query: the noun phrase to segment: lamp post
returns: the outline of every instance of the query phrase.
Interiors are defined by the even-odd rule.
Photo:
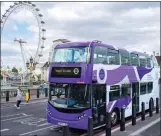
[[[31,86],[31,81],[32,83],[31,78],[32,72],[35,66],[35,63],[33,63],[33,58],[31,57],[29,61],[26,62],[27,72],[29,69],[29,86]]]

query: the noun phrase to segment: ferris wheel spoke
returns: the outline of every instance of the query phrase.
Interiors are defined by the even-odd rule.
[[[6,22],[11,14],[13,13],[17,14],[19,12],[23,10],[28,11],[30,11],[33,15],[35,18],[37,22],[37,25],[36,25],[38,29],[38,37],[39,35],[37,48],[35,53],[36,54],[31,56],[35,56],[34,57],[34,62],[39,62],[39,58],[41,57],[42,51],[45,47],[44,46],[44,42],[46,39],[44,35],[44,34],[46,31],[46,29],[44,27],[45,21],[42,20],[43,16],[41,12],[40,13],[40,9],[36,7],[36,5],[31,2],[25,2],[27,1],[23,2],[22,1],[18,2],[14,2],[14,5],[10,5],[9,7],[2,16],[0,21],[1,25],[1,33],[2,33]],[[23,46],[22,52],[24,52],[22,56],[24,62],[25,60],[24,56],[25,54],[27,59],[27,52],[29,56],[30,55],[31,55],[31,54],[27,48],[26,46]]]

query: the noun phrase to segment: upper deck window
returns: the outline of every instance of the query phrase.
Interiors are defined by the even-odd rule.
[[[107,64],[107,48],[106,47],[96,46],[94,50],[94,64],[99,64],[99,63],[103,64]]]
[[[121,65],[127,65],[127,67],[130,63],[129,53],[127,52],[120,51],[121,59]]]
[[[143,56],[139,56],[140,66],[142,67],[146,67],[146,62],[147,64],[146,60],[147,59]]]
[[[120,60],[119,53],[117,50],[108,49],[108,55],[107,53],[108,57],[108,64],[112,64],[119,65],[120,64]]]
[[[147,58],[147,67],[151,68],[151,58]]]
[[[139,66],[138,55],[133,53],[130,54],[131,61],[131,65],[135,66]]]
[[[87,57],[88,51],[88,47],[72,47],[68,48],[63,48],[55,49],[55,53],[53,58],[52,61],[53,62],[65,62],[69,63],[67,62],[72,63],[85,63],[89,62],[89,58],[91,57]],[[88,56],[90,56],[89,54]]]

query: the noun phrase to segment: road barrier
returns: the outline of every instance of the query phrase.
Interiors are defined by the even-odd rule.
[[[153,115],[153,108],[152,103],[152,99],[150,99],[149,104],[149,117],[152,117]]]
[[[120,131],[125,131],[125,109],[123,108],[121,108],[121,114],[120,127]]]
[[[111,136],[111,113],[110,112],[106,112],[106,136]]]
[[[156,98],[156,114],[160,113],[159,112],[159,98]]]
[[[141,120],[144,121],[145,119],[145,104],[146,103],[142,102],[142,109],[141,116]]]
[[[90,117],[88,119],[88,132],[87,130],[88,136],[93,136],[93,119],[94,118]]]
[[[63,124],[63,136],[70,136],[69,131],[69,127],[66,123],[64,126]]]
[[[132,106],[132,125],[136,125],[136,105],[134,103]]]

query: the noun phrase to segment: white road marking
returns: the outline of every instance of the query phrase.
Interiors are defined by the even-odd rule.
[[[1,132],[8,131],[10,129],[5,128],[7,129],[2,129]]]
[[[22,118],[31,116],[33,115],[26,115],[28,116],[23,116],[19,117],[11,118],[3,120],[1,120],[1,122],[4,121],[12,120]]]
[[[39,127],[47,125],[52,125],[49,123],[44,123],[37,126],[38,127]]]
[[[26,133],[20,134],[20,136],[25,135],[26,135],[39,131],[44,130],[50,128],[54,127],[53,126],[49,126],[44,128],[43,128],[32,131]]]
[[[10,117],[12,116],[24,114],[25,113],[20,113],[18,114],[14,114],[3,116],[1,116],[1,118]]]
[[[157,119],[150,123],[142,127],[136,131],[135,131],[128,136],[135,136],[139,134],[144,131],[150,127],[154,125],[160,121],[160,118]]]
[[[111,129],[111,133],[113,133],[121,129],[119,128],[121,127],[118,127],[116,128],[112,130]],[[131,125],[131,121],[127,123],[126,122],[125,127]],[[136,123],[137,122],[142,119],[141,118],[141,117],[140,117],[136,119]],[[107,134],[103,133],[103,134],[99,136],[105,136]],[[149,115],[150,114],[146,114],[145,117],[148,117]],[[156,111],[153,111],[154,114]],[[160,109],[159,108],[159,110],[160,110]]]
[[[32,117],[28,117],[30,118],[23,118],[18,120],[14,120],[13,122],[22,123],[22,124],[31,125],[36,125],[37,127],[38,123],[43,122],[45,121],[46,123],[46,119],[44,118]]]
[[[23,113],[24,116],[27,116],[27,114]]]

